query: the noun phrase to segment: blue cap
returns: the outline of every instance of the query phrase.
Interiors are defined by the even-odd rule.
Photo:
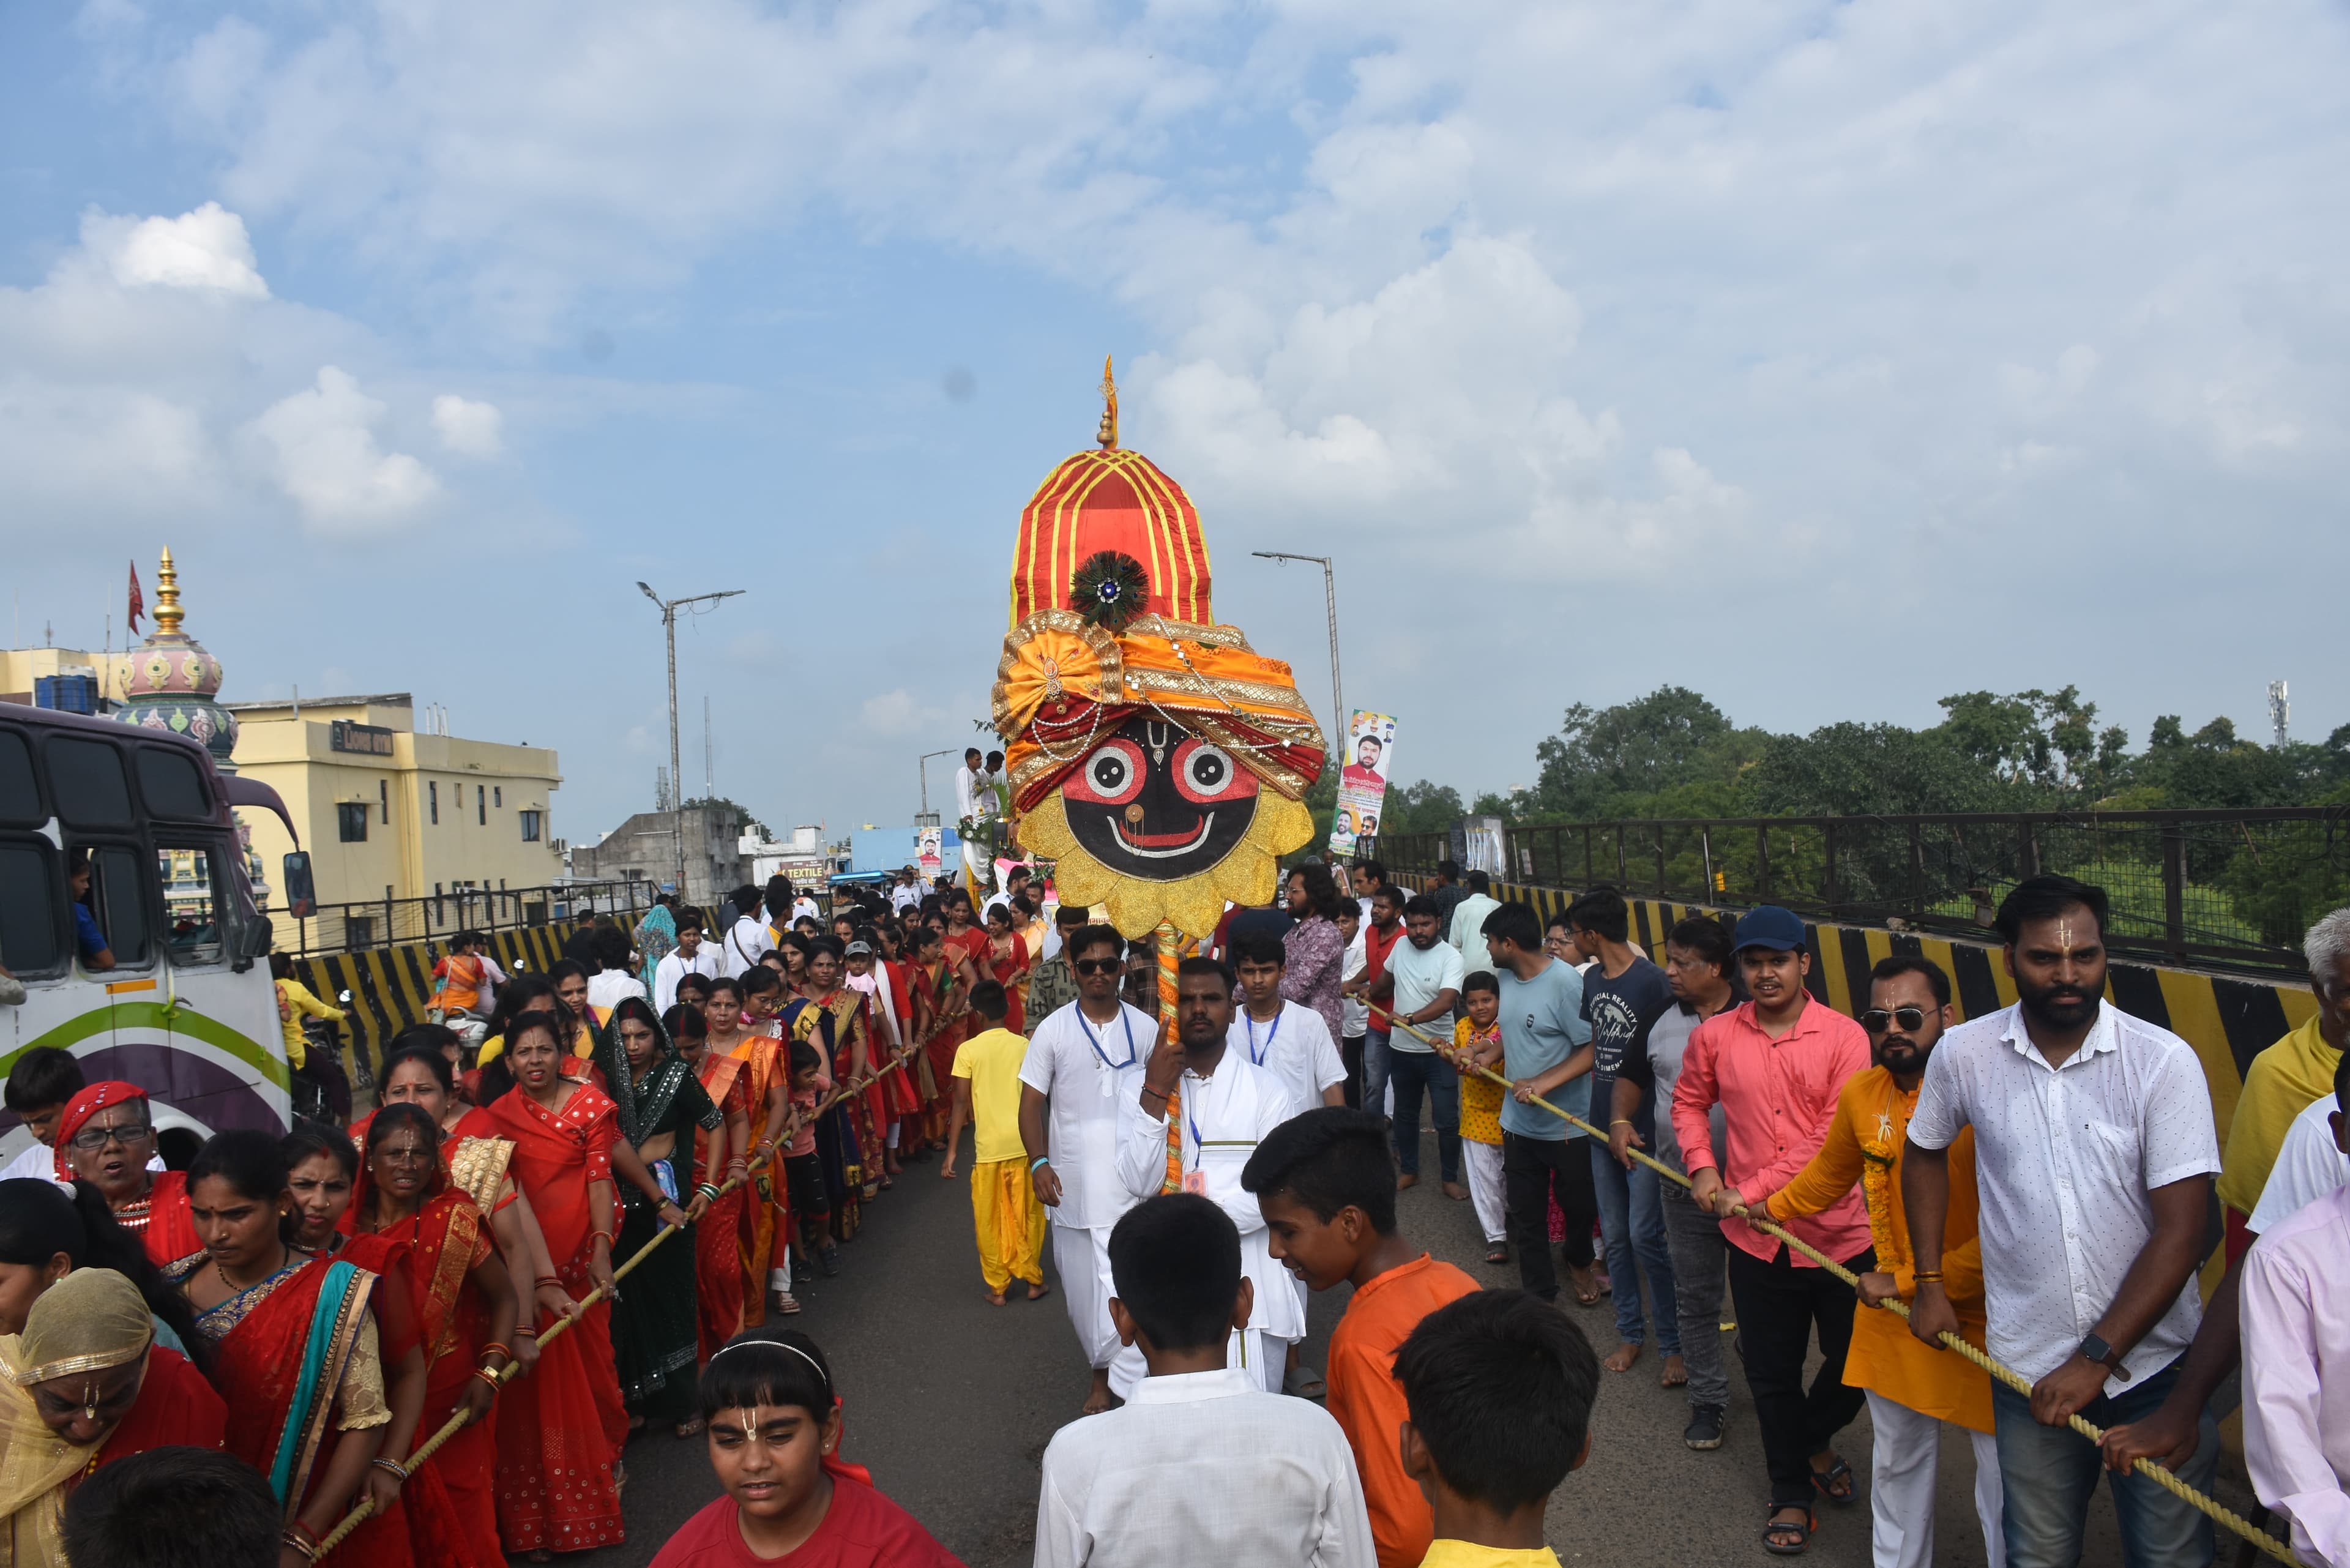
[[[1804,950],[1807,947],[1805,929],[1800,918],[1785,908],[1764,905],[1748,911],[1737,921],[1732,951],[1753,948],[1790,950]]]

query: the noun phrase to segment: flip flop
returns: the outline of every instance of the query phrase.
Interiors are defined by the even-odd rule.
[[[1790,1556],[1803,1554],[1807,1549],[1809,1539],[1817,1527],[1817,1516],[1814,1511],[1805,1507],[1804,1520],[1799,1521],[1780,1521],[1775,1516],[1781,1510],[1772,1510],[1773,1516],[1762,1531],[1762,1542],[1771,1554]],[[1777,1538],[1791,1533],[1796,1537],[1793,1542],[1783,1542]]]

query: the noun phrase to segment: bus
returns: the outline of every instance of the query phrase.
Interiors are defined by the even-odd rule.
[[[203,744],[163,729],[0,703],[0,965],[24,987],[23,1001],[0,1004],[0,1076],[26,1049],[47,1045],[72,1050],[88,1080],[124,1079],[148,1091],[165,1163],[183,1168],[203,1138],[227,1127],[286,1128],[290,1077],[269,970],[271,923],[257,905],[232,806],[286,810],[268,786],[220,773]],[[308,862],[298,850],[286,858],[284,893],[296,908],[310,897]],[[0,1161],[29,1147],[32,1136],[13,1115],[0,1110]]]

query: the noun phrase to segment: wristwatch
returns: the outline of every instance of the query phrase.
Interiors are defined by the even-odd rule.
[[[2123,1356],[2096,1334],[2091,1333],[2080,1345],[2078,1353],[2085,1360],[2106,1367],[2114,1378],[2126,1382],[2131,1376],[2122,1366]]]

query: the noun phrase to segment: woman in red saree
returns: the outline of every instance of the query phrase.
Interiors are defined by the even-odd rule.
[[[986,974],[1005,986],[1006,1014],[1002,1026],[1013,1033],[1025,1034],[1024,1001],[1031,957],[1026,940],[1014,929],[1014,910],[1009,904],[995,904],[988,909],[985,919],[986,938],[977,962]]]
[[[123,1081],[106,1081],[86,1086],[61,1113],[54,1141],[56,1176],[59,1181],[88,1180],[99,1189],[120,1226],[139,1236],[151,1260],[161,1266],[203,1250],[190,1218],[184,1173],[148,1168],[157,1148],[145,1090]]]
[[[920,1071],[923,1100],[922,1147],[942,1149],[952,1094],[952,1062],[964,1035],[965,1003],[972,980],[959,950],[949,949],[937,929],[924,925],[915,929],[911,986],[917,1039],[922,1042],[922,1053],[913,1064]]]
[[[227,1451],[261,1470],[286,1510],[289,1554],[305,1556],[363,1493],[382,1517],[345,1542],[336,1560],[390,1567],[408,1561],[400,1475],[384,1449],[409,1451],[421,1402],[421,1358],[411,1349],[401,1370],[417,1398],[398,1413],[388,1395],[374,1304],[379,1277],[347,1260],[314,1257],[290,1242],[293,1211],[286,1161],[277,1139],[255,1130],[231,1130],[208,1141],[188,1171],[191,1211],[205,1251],[168,1269],[197,1312],[196,1331],[213,1343],[213,1377],[228,1408]]]
[[[712,980],[704,1010],[709,1053],[730,1056],[741,1063],[746,1106],[756,1133],[745,1163],[751,1178],[737,1228],[740,1296],[743,1327],[764,1324],[770,1291],[781,1293],[777,1305],[785,1314],[798,1311],[786,1268],[777,1265],[775,1243],[785,1191],[777,1142],[789,1108],[789,1085],[776,1015],[783,981],[773,970],[762,963],[737,980]]]
[[[507,1551],[542,1560],[552,1552],[584,1550],[626,1539],[619,1499],[619,1455],[629,1429],[616,1370],[608,1298],[579,1313],[572,1328],[543,1346],[535,1375],[510,1386],[497,1407],[497,1502],[501,1534]],[[487,1111],[502,1136],[515,1145],[509,1169],[531,1202],[556,1264],[555,1275],[536,1283],[559,1285],[575,1300],[613,1282],[611,1252],[618,1220],[613,1183],[615,1170],[660,1203],[662,1223],[686,1223],[616,1128],[614,1103],[601,1091],[562,1074],[556,1020],[535,1012],[515,1019],[501,1062],[513,1077],[494,1067],[484,1075]]]
[[[439,1151],[442,1138],[434,1118],[414,1103],[392,1103],[370,1118],[351,1212],[355,1232],[344,1254],[365,1268],[382,1262],[382,1278],[405,1287],[427,1367],[421,1431],[434,1433],[461,1407],[470,1419],[408,1483],[413,1560],[421,1563],[468,1563],[494,1568],[503,1563],[493,1481],[496,1458],[488,1415],[496,1394],[495,1375],[511,1359],[517,1298],[474,1200],[449,1180]],[[443,1493],[430,1508],[419,1506],[421,1494]]]
[[[694,1167],[707,1170],[712,1137],[723,1140],[724,1181],[731,1183],[744,1176],[751,1139],[744,1063],[708,1049],[707,1025],[699,1008],[681,1003],[671,1008],[661,1021],[683,1060],[693,1069],[706,1095],[722,1113],[723,1129],[716,1135],[695,1129]],[[738,1237],[744,1190],[740,1185],[728,1191],[703,1214],[694,1230],[698,1354],[702,1361],[740,1330],[743,1306]]]

